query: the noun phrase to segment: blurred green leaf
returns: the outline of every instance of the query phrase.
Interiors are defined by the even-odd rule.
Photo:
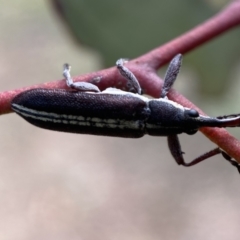
[[[193,1],[191,0],[173,1],[165,0],[153,0],[143,1],[133,0],[129,1],[125,0],[118,1],[114,0],[104,0],[100,1],[88,0],[52,0],[57,11],[62,18],[77,41],[82,44],[85,44],[101,53],[106,66],[112,66],[118,58],[124,57],[133,58],[145,53],[154,48],[174,38],[206,20],[216,13],[206,2],[198,0]],[[199,75],[201,80],[201,92],[213,95],[223,94],[229,84],[229,75],[235,62],[239,57],[240,49],[239,45],[240,33],[239,29],[212,41],[190,54],[184,61],[185,64],[191,64]]]

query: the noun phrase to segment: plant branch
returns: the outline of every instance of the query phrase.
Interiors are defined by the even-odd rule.
[[[185,53],[195,48],[240,24],[240,0],[236,0],[231,2],[228,6],[219,13],[193,29],[171,41],[127,63],[128,68],[136,75],[144,92],[154,97],[159,97],[162,85],[162,81],[157,75],[156,71],[163,65],[170,61],[177,53]],[[91,82],[97,85],[100,89],[104,89],[108,87],[115,87],[125,89],[126,81],[120,75],[115,67],[106,69],[96,72],[87,74],[73,78],[76,81],[80,81]],[[201,132],[207,137],[240,163],[240,142],[229,134],[226,130],[214,128],[202,128]],[[28,89],[39,88],[67,88],[64,80],[60,80],[31,86],[26,88],[22,88],[17,90],[4,92],[0,93],[0,114],[8,113],[11,112],[11,100],[19,93]],[[172,89],[169,93],[169,98],[187,107],[197,109],[201,114],[205,114],[201,110],[184,97]]]

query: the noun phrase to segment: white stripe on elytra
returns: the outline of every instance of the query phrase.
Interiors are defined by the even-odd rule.
[[[185,108],[181,105],[176,102],[173,101],[168,99],[169,98],[160,98],[154,99],[148,98],[145,96],[134,93],[128,92],[118,89],[110,87],[99,93],[91,92],[88,93],[96,94],[100,95],[100,94],[119,95],[126,95],[134,97],[142,100],[147,103],[150,101],[168,102],[170,104],[177,108],[181,109],[182,110],[187,109],[189,108]]]
[[[139,121],[138,120],[134,121],[129,121],[114,119],[103,119],[95,117],[91,118],[92,117],[87,117],[72,115],[50,113],[43,111],[39,111],[24,107],[20,105],[16,104],[12,104],[14,111],[27,118],[30,118],[46,122],[60,123],[73,125],[88,126],[93,126],[101,128],[105,127],[110,128],[118,128],[122,129],[126,128],[135,129],[144,128],[144,126],[143,125],[139,125]]]

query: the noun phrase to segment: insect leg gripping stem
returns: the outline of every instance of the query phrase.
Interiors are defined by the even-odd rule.
[[[186,167],[189,167],[199,163],[205,160],[206,159],[221,153],[221,150],[218,148],[216,148],[200,156],[188,163],[186,163],[183,157],[184,152],[182,152],[182,151],[178,136],[176,135],[171,135],[167,137],[168,141],[168,145],[171,153],[176,162],[180,165],[182,165]]]
[[[180,70],[181,65],[182,61],[182,56],[183,55],[179,54],[175,56],[170,63],[165,75],[164,79],[164,83],[160,97],[162,98],[166,98],[169,91],[173,85],[175,81]]]
[[[216,148],[208,152],[201,155],[190,162],[188,163],[186,163],[183,157],[184,152],[182,152],[181,146],[177,135],[171,135],[167,137],[168,143],[169,148],[172,155],[178,165],[181,165],[185,167],[189,167],[197,164],[207,159],[216,155],[221,154],[222,154],[223,158],[229,162],[238,169],[238,170],[240,174],[240,165],[235,161],[226,153],[219,148]]]

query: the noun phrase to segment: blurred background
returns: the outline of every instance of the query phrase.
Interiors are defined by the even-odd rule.
[[[15,114],[1,115],[0,124],[0,239],[36,239],[84,239],[88,240],[159,239],[239,239],[240,213],[238,209],[240,198],[240,177],[236,169],[219,156],[190,168],[179,167],[172,158],[167,147],[166,138],[146,136],[136,140],[61,133],[44,130],[32,126]],[[114,65],[117,59],[123,57],[134,58],[170,40],[204,21],[219,11],[228,1],[213,0],[181,1],[154,0],[144,1],[99,1],[85,0],[31,1],[26,0],[10,1],[0,0],[0,80],[1,91],[9,90],[62,78],[62,63],[69,62],[72,66],[72,75],[78,75]],[[184,64],[174,87],[210,115],[214,116],[240,112],[239,102],[240,76],[240,47],[239,42],[240,30],[236,29],[184,56]],[[200,133],[193,136],[180,135],[186,161],[216,147]],[[231,129],[231,133],[240,139],[240,129]],[[165,67],[159,73],[164,76]]]

